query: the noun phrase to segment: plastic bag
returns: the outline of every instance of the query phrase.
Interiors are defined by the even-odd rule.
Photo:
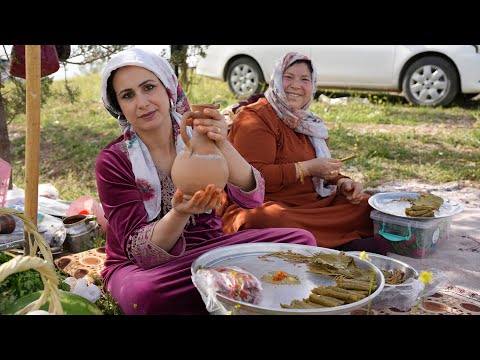
[[[378,309],[391,308],[395,308],[402,311],[407,311],[416,305],[420,299],[420,297],[424,298],[433,294],[448,284],[449,280],[445,273],[437,269],[429,269],[428,271],[432,272],[432,283],[427,285],[428,286],[425,292],[424,291],[425,285],[418,279],[410,278],[399,286],[385,286],[379,295],[372,300],[372,307]]]
[[[192,277],[192,281],[199,291],[206,306],[207,310],[211,313],[215,312],[223,307],[217,299],[216,294],[219,293],[232,299],[255,304],[260,301],[262,288],[261,283],[257,278],[250,273],[238,267],[232,266],[204,269],[199,269]]]
[[[55,187],[55,186],[49,183],[45,183],[47,184],[39,184],[38,189],[38,195],[39,197],[43,197],[55,200],[57,200],[59,196],[59,192]]]
[[[105,233],[107,225],[107,220],[105,217],[104,212],[102,206],[89,195],[84,195],[72,202],[67,210],[66,215],[71,216],[79,214],[87,215],[91,214],[95,215],[97,223],[100,225],[99,234],[102,235]]]
[[[63,281],[69,285],[70,285],[70,292],[81,296],[93,303],[94,303],[100,298],[101,294],[99,287],[91,283],[88,283],[84,278],[77,279],[74,277],[69,277]]]
[[[61,247],[66,237],[66,229],[61,219],[57,217],[66,211],[61,209],[65,209],[66,205],[61,203],[57,200],[53,200],[39,195],[38,202],[37,221],[38,231],[51,247]],[[15,230],[10,234],[0,234],[0,250],[5,250],[20,246],[24,246],[24,225],[22,220],[18,217],[14,216],[16,223]],[[23,189],[16,188],[7,192],[7,200],[4,207],[24,212],[24,199],[25,193]]]
[[[3,207],[5,203],[10,180],[11,172],[11,165],[2,159],[0,157],[0,207]]]

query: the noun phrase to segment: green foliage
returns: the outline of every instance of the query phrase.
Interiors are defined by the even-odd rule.
[[[179,70],[179,81],[185,91],[189,91],[192,85],[192,80],[194,76],[194,72],[189,70],[188,63],[191,61],[195,62],[198,57],[206,57],[206,51],[210,45],[172,45],[170,50],[172,50],[169,61],[173,68]]]
[[[114,300],[109,291],[103,289],[102,294],[102,295],[99,299],[95,304],[100,308],[104,315],[123,315],[123,313],[120,308],[117,302]]]
[[[124,315],[120,308],[117,302],[113,298],[108,290],[104,289],[102,281],[98,278],[93,275],[90,275],[94,281],[94,284],[100,287],[102,296],[99,298],[95,304],[100,308],[104,315]]]
[[[97,248],[105,246],[105,242],[106,240],[105,236],[97,236],[92,239],[93,244],[93,248]]]
[[[66,64],[72,64],[83,65],[90,64],[94,63],[98,61],[105,61],[107,60],[116,53],[131,46],[129,45],[77,45],[72,47],[72,51],[68,60],[67,58]]]
[[[4,84],[5,90],[2,89],[2,96],[4,103],[5,111],[7,122],[11,122],[18,114],[25,114],[26,104],[26,81],[20,78],[16,78],[11,82]],[[41,107],[45,104],[48,98],[52,93],[51,87],[53,80],[48,77],[41,78],[41,91],[42,95],[41,100]]]
[[[4,281],[0,282],[0,314],[2,314],[7,306],[19,298],[39,290],[43,290],[44,286],[38,271],[30,269],[22,272],[15,273],[7,277]],[[68,284],[63,283],[63,281],[66,277],[59,270],[55,270],[59,279],[59,289],[69,291],[70,287]],[[9,261],[12,257],[0,251],[0,265]]]
[[[9,276],[2,282],[0,282],[0,315],[4,311],[7,306],[18,298],[30,293],[43,289],[43,283],[39,273],[34,270],[29,270],[13,274]],[[2,252],[0,252],[0,264],[7,262],[13,258]]]

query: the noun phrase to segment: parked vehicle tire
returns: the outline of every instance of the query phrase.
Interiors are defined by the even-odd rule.
[[[417,60],[410,65],[405,73],[402,84],[403,91],[408,101],[414,105],[419,106],[444,106],[450,104],[455,98],[459,91],[459,77],[457,72],[453,65],[445,59],[434,56],[427,56]]]
[[[265,84],[263,73],[257,63],[252,59],[248,57],[240,57],[232,62],[229,66],[226,75],[229,88],[236,95],[243,98],[247,98],[254,94],[258,94],[262,91]]]

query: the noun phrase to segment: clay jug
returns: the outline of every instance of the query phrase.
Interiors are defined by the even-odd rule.
[[[205,189],[207,185],[212,184],[219,188],[223,189],[227,182],[229,175],[228,165],[225,159],[213,140],[210,139],[206,134],[202,134],[196,131],[194,125],[191,139],[186,132],[187,120],[198,118],[209,118],[202,111],[206,108],[212,108],[217,109],[220,105],[210,104],[203,104],[201,105],[191,105],[193,113],[183,115],[180,125],[180,130],[182,138],[185,144],[185,148],[176,157],[171,170],[171,178],[176,187],[189,197],[193,196],[197,191]]]

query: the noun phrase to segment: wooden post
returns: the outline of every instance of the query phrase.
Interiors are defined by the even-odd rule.
[[[41,76],[41,45],[25,45],[26,69],[26,136],[25,159],[25,204],[24,208],[26,217],[31,220],[33,224],[37,224],[38,202],[38,196],[40,141],[40,112],[41,88],[40,84]],[[30,245],[28,239],[26,239],[25,254],[30,254]]]

